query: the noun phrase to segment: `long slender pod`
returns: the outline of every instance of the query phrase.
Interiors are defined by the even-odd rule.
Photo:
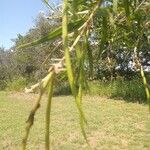
[[[51,111],[51,107],[53,92],[54,80],[54,76],[55,74],[53,70],[51,78],[49,81],[48,90],[48,97],[46,109],[46,113],[45,120],[46,120],[45,127],[46,131],[45,132],[45,150],[49,150],[50,148],[50,121]]]
[[[38,98],[36,102],[29,115],[28,119],[26,123],[27,123],[25,129],[25,134],[22,141],[21,148],[23,150],[25,150],[26,149],[27,141],[30,131],[31,128],[34,123],[34,117],[36,112],[40,106],[40,102],[43,94],[44,94],[45,90],[46,89],[50,79],[51,79],[52,74],[53,75],[51,71],[45,78],[46,79],[42,81],[44,82],[41,81],[40,86],[40,93]]]

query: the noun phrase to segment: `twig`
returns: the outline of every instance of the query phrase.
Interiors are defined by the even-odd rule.
[[[61,41],[50,53],[46,58],[42,64],[42,66],[46,63],[54,51],[58,48],[59,48],[59,47],[62,43]]]
[[[70,53],[71,52],[73,51],[75,46],[76,46],[77,43],[80,39],[84,33],[87,28],[89,24],[89,23],[94,15],[96,11],[99,7],[99,5],[101,1],[99,1],[99,2],[93,10],[87,21],[81,26],[83,27],[80,27],[80,31],[81,29],[80,33],[75,40],[72,45],[69,49]],[[57,75],[59,72],[66,70],[64,69],[61,68],[59,71],[58,67],[59,68],[58,66],[63,65],[65,58],[66,57],[62,57],[59,62],[54,65],[55,71]],[[30,87],[32,88],[28,89],[27,88],[25,89],[27,93],[29,90],[29,92],[33,92],[34,90],[35,89],[39,87],[39,83],[36,84]],[[52,68],[54,67],[50,67],[49,70],[50,73],[51,69]],[[44,78],[41,80],[43,81],[46,79]]]
[[[47,87],[51,78],[52,78],[53,72],[53,71],[51,72],[45,77],[43,81],[40,82],[39,85],[41,87],[40,92],[40,94],[33,108],[32,109],[26,122],[27,123],[26,125],[25,132],[25,136],[23,138],[21,146],[22,150],[25,150],[26,149],[27,141],[29,134],[31,128],[34,122],[34,117],[36,112],[40,106],[40,101],[42,97],[43,93],[44,95],[45,90]]]
[[[40,94],[35,104],[35,105],[31,111],[27,121],[26,120],[27,125],[26,123],[25,134],[24,138],[23,136],[22,145],[21,146],[22,150],[25,150],[26,149],[27,141],[29,134],[31,128],[34,122],[34,117],[36,112],[40,106],[40,101],[42,96],[42,92],[40,92]]]
[[[26,130],[24,138],[23,137],[21,148],[22,146],[22,150],[25,150],[27,144],[27,140],[29,135],[30,130],[34,122],[34,117],[36,112],[40,106],[40,101],[44,92],[45,92],[45,89],[50,82],[50,81],[54,81],[52,80],[51,80],[54,74],[54,73],[58,73],[63,69],[59,67],[64,63],[65,57],[63,57],[58,63],[51,66],[49,70],[50,72],[41,82],[36,84],[31,87],[32,88],[27,90],[29,91],[33,91],[33,90],[41,85],[41,88],[39,97],[36,102],[32,110],[31,111],[27,121]],[[99,5],[102,1],[101,0],[99,1],[86,22],[83,25],[80,29],[81,29],[81,31],[79,35],[77,37],[72,45],[69,49],[70,52],[73,51],[74,47],[80,39],[88,27],[89,24],[96,11],[99,7]],[[50,92],[49,93],[49,100],[47,105],[46,118],[46,130],[45,139],[46,141],[45,146],[46,150],[49,150],[49,122],[50,122],[49,118],[50,112],[50,108],[51,102],[52,92]],[[53,89],[51,88],[50,88],[50,91]],[[50,83],[53,84],[52,82]]]

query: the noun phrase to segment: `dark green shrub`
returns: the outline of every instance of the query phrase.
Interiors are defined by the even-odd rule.
[[[134,102],[138,102],[140,103],[148,101],[146,99],[146,97],[144,87],[141,79],[139,78],[138,78],[131,80],[117,79],[111,82],[109,81],[106,82],[102,81],[94,81],[89,83],[90,90],[90,94],[94,95],[107,96],[105,97],[116,98],[120,98],[124,99],[128,101]]]
[[[54,90],[54,95],[70,95],[71,93],[70,87],[68,82],[61,81],[63,82],[63,83],[56,85],[55,89]]]

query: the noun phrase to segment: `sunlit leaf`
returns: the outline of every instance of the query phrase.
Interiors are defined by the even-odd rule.
[[[116,12],[117,12],[118,2],[118,0],[113,0],[113,11]]]
[[[25,44],[17,47],[17,49],[26,48],[31,46],[35,46],[43,43],[46,42],[53,40],[59,37],[61,37],[62,33],[62,26],[59,27],[53,31],[51,32],[47,35],[41,38],[30,43]],[[73,32],[74,30],[79,28],[83,23],[83,20],[78,20],[78,21],[71,23],[68,24],[68,30],[69,32]]]

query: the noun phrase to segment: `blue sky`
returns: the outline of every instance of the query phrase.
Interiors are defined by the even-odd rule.
[[[23,34],[25,34],[34,24],[34,20],[40,11],[43,11],[48,12],[48,11],[47,7],[43,4],[42,0],[5,0],[1,0],[0,9],[0,47],[2,46],[8,49],[9,48],[11,47],[13,43],[12,44],[11,39],[16,38],[18,33]],[[53,2],[58,3],[59,0],[53,0]]]

